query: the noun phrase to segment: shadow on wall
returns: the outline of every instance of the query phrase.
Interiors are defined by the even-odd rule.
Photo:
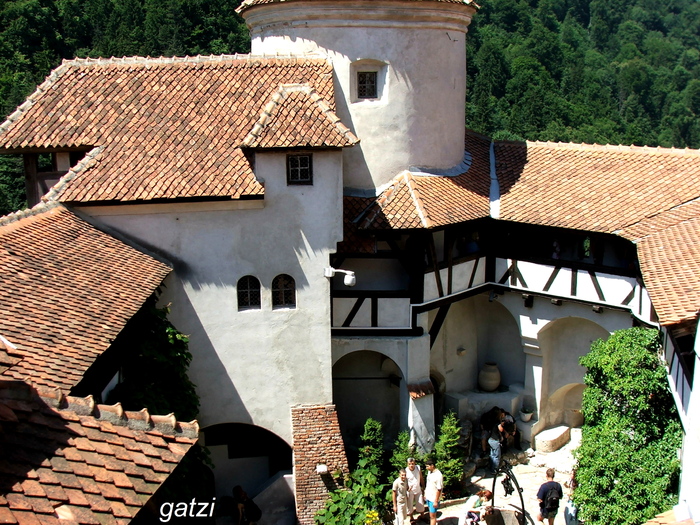
[[[341,358],[333,367],[333,401],[336,406],[341,432],[350,464],[353,469],[358,459],[358,449],[365,422],[369,416],[383,424],[385,448],[390,447],[398,435],[400,427],[400,394],[402,388],[406,388],[400,369],[393,360],[377,352],[364,350],[351,353]]]
[[[546,414],[544,416],[545,428],[554,426],[563,425],[573,428],[581,427],[584,421],[581,409],[582,407],[582,396],[585,389],[585,384],[570,384],[559,389],[550,397],[548,401]],[[540,420],[544,419],[540,416]]]
[[[241,485],[250,497],[255,497],[267,485],[271,478],[282,472],[291,472],[293,463],[291,447],[281,438],[268,430],[257,426],[239,423],[224,423],[207,427],[203,430],[205,445],[210,451],[210,458],[215,466],[214,471],[217,497],[230,496],[234,486]]]

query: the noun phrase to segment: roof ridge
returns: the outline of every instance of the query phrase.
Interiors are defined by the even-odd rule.
[[[433,222],[429,217],[426,209],[420,196],[420,191],[416,184],[413,175],[410,171],[407,170],[403,172],[403,177],[413,201],[419,216],[424,227],[429,229],[433,226]]]
[[[65,208],[62,204],[56,201],[46,202],[47,201],[42,201],[31,208],[27,208],[13,212],[7,215],[0,217],[0,227],[8,225],[19,221],[25,218],[35,216],[57,207]]]
[[[244,54],[194,55],[176,56],[170,57],[162,56],[158,57],[142,56],[138,55],[117,57],[109,57],[64,59],[57,70],[63,67],[71,67],[121,65],[160,65],[183,64],[196,64],[210,62],[223,62],[242,61],[247,62],[259,60],[281,60],[296,63],[307,60],[317,60],[328,61],[328,58],[318,53],[307,53],[303,55],[296,55],[291,53],[283,54],[254,54],[250,53]]]
[[[609,144],[603,145],[599,144],[575,143],[571,142],[533,141],[525,141],[528,147],[539,147],[553,149],[565,149],[591,151],[612,151],[629,152],[671,154],[678,155],[700,155],[700,149],[667,147],[655,146],[617,145]],[[517,143],[522,144],[522,141],[509,141],[497,140],[495,144],[512,143]]]
[[[93,165],[98,154],[99,154],[104,150],[105,146],[97,146],[91,150],[74,166],[69,169],[50,189],[41,199],[44,202],[59,202],[58,199],[60,193],[65,187],[75,176]]]
[[[115,425],[146,432],[155,430],[167,435],[180,436],[193,439],[197,439],[199,435],[199,426],[197,420],[189,422],[178,422],[173,413],[165,415],[151,415],[146,408],[139,411],[126,411],[119,402],[113,405],[97,404],[92,395],[81,397],[65,395],[61,389],[32,384],[28,381],[8,380],[0,380],[0,399],[14,399],[27,400],[33,397],[40,400],[55,410],[71,412],[79,416],[90,416],[99,421],[105,421]]]

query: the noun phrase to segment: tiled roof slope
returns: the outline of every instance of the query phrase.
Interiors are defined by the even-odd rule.
[[[344,228],[343,239],[338,245],[338,253],[343,254],[356,253],[370,254],[376,253],[376,241],[372,236],[366,235],[362,235],[359,231],[358,222],[363,218],[365,213],[374,205],[376,199],[372,197],[344,196],[343,201],[343,210]]]
[[[638,257],[645,284],[653,303],[661,324],[670,325],[695,318],[700,307],[700,198],[689,203],[672,209],[638,223],[617,233],[637,244]]]
[[[240,13],[246,9],[258,5],[271,4],[276,3],[298,1],[308,1],[306,0],[244,0],[237,10]],[[432,2],[456,4],[475,6],[477,5],[471,0],[405,0],[403,1],[416,2]],[[343,3],[352,3],[347,0],[334,0],[340,4]]]
[[[95,405],[91,398],[64,397],[60,391],[32,387],[23,382],[0,380],[0,523],[49,525],[54,524],[126,524],[136,515],[171,473],[197,439],[198,427],[197,422],[177,423],[172,416],[150,416],[146,411],[136,412],[123,411],[120,405]]]
[[[700,196],[700,151],[638,147],[529,142],[525,143],[501,142],[495,144],[496,166],[500,187],[500,218],[513,221],[582,230],[610,233],[684,203]]]
[[[263,107],[282,84],[307,83],[334,112],[332,68],[326,59],[288,58],[260,58],[245,56],[221,56],[216,57],[95,59],[64,61],[12,116],[0,128],[0,149],[15,151],[22,148],[103,147],[90,160],[68,174],[57,196],[61,202],[126,202],[181,198],[231,198],[260,197],[265,191],[255,178],[250,163],[239,147],[260,117]],[[280,127],[297,125],[288,118],[277,123]],[[315,136],[322,141],[321,126],[315,126]],[[337,127],[325,118],[329,130]]]
[[[42,205],[28,212],[22,212],[0,219],[0,334],[18,349],[8,351],[12,356],[21,360],[3,372],[2,376],[20,379],[30,378],[34,383],[68,390],[80,381],[84,372],[102,352],[106,350],[125,324],[138,310],[171,270],[169,266],[93,227],[60,205]]]
[[[356,145],[360,141],[340,120],[327,103],[309,85],[289,84],[280,86],[263,109],[259,119],[241,145],[246,147],[267,148],[312,147],[344,147]]]
[[[471,156],[471,164],[465,172],[455,176],[436,176],[405,172],[396,177],[392,183],[377,199],[377,204],[360,224],[364,229],[381,229],[385,228],[402,229],[439,227],[489,216],[489,188],[490,184],[489,139],[475,133],[467,132],[465,138],[465,149]]]

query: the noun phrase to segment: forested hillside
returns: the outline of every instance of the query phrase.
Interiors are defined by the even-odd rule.
[[[468,29],[468,54],[467,126],[496,138],[700,147],[700,0],[476,0],[483,6]],[[248,30],[234,11],[240,0],[0,0],[0,110],[8,115],[63,58],[141,55],[159,56],[248,52]],[[0,161],[0,213],[4,214],[24,205],[21,159],[2,157]]]

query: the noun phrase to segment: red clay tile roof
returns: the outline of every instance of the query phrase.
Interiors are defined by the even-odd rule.
[[[697,317],[700,305],[700,198],[689,203],[667,211],[617,232],[622,236],[636,243],[640,265],[645,284],[660,321],[664,325],[671,325]]]
[[[326,59],[286,58],[258,58],[246,56],[221,56],[217,57],[93,59],[65,60],[28,99],[0,128],[0,150],[17,151],[23,148],[71,148],[102,147],[65,177],[55,196],[62,202],[125,202],[180,198],[242,198],[263,196],[264,188],[255,178],[250,163],[239,147],[259,119],[263,108],[282,84],[307,83],[327,105],[325,119],[300,129],[314,132],[315,145],[338,146],[338,127],[331,114],[334,110],[332,66]],[[305,137],[286,134],[287,144],[305,146]],[[278,125],[290,124],[288,116],[277,120]]]
[[[369,235],[364,235],[359,231],[358,222],[363,218],[365,213],[374,205],[376,198],[370,197],[344,196],[343,201],[343,210],[344,228],[343,239],[338,245],[337,252],[346,254],[353,253],[373,254],[377,251],[375,239]]]
[[[280,86],[263,109],[259,119],[250,132],[242,142],[241,146],[263,148],[286,148],[298,146],[307,147],[344,147],[356,145],[360,141],[342,122],[315,90],[308,85],[286,84]]]
[[[146,411],[136,412],[123,411],[120,405],[95,405],[91,398],[64,397],[59,390],[32,387],[21,381],[0,380],[0,523],[111,524],[128,523],[141,509],[173,471],[198,437],[198,423],[177,423],[172,416],[150,416]]]
[[[391,185],[378,196],[375,206],[360,223],[362,229],[396,229],[433,228],[489,216],[490,210],[489,197],[490,175],[489,149],[490,145],[489,138],[467,131],[465,138],[465,148],[470,160],[470,165],[463,173],[453,176],[424,175],[406,171],[395,178]]]
[[[610,233],[684,203],[700,196],[700,151],[638,147],[529,142],[525,143],[502,142],[495,145],[496,165],[501,191],[500,218],[513,221],[575,229]]]
[[[169,266],[93,227],[60,205],[42,205],[26,212],[20,212],[0,219],[0,334],[18,349],[6,351],[13,357],[22,359],[3,372],[2,376],[20,379],[30,378],[34,383],[68,390],[80,381],[84,372],[111,343],[127,322],[161,283],[171,270]]]

